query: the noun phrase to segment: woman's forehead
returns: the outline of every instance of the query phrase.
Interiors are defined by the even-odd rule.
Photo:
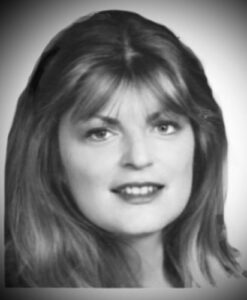
[[[145,88],[140,88],[133,86],[120,86],[114,93],[111,98],[101,111],[103,114],[117,116],[127,111],[129,114],[134,113],[137,111],[146,114],[151,113],[162,110],[162,104],[149,89]]]
[[[179,101],[178,101],[177,96],[178,92],[172,81],[166,76],[161,76],[158,78],[154,78],[151,80],[125,80],[115,81],[110,78],[102,78],[102,82],[98,84],[95,80],[90,84],[90,89],[88,85],[85,93],[85,88],[82,87],[83,93],[72,109],[72,117],[73,121],[90,119],[99,113],[104,113],[104,115],[113,116],[118,116],[124,109],[130,112],[131,110],[136,111],[140,110],[145,114],[159,111],[172,113],[181,114]]]

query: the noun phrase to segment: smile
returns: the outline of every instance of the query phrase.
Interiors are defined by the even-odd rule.
[[[160,190],[164,187],[163,185],[154,183],[127,183],[116,188],[112,189],[113,192],[122,196],[129,199],[139,197],[149,197],[154,195]]]

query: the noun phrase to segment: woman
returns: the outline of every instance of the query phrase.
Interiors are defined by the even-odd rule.
[[[240,277],[242,271],[235,258],[235,250],[229,246],[225,232],[223,212],[225,193],[224,175],[227,150],[227,140],[221,111],[214,98],[199,60],[169,29],[131,12],[115,11],[103,11],[81,19],[57,35],[45,49],[19,101],[8,141],[6,168],[6,258],[7,286],[95,287],[185,287],[215,285],[229,277]]]

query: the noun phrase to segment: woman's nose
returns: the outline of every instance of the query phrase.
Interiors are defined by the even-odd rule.
[[[151,150],[145,137],[133,137],[128,139],[128,140],[124,142],[124,146],[123,148],[124,150],[122,154],[122,166],[129,168],[136,169],[142,169],[152,165],[153,163],[151,152],[150,150]]]

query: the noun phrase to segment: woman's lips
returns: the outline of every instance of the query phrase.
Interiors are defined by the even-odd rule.
[[[111,191],[116,194],[122,199],[131,203],[136,204],[140,204],[147,203],[153,200],[156,195],[164,188],[164,185],[158,183],[148,182],[142,182],[144,183],[136,182],[132,182],[130,183],[126,183],[122,185],[117,186],[117,187],[112,189]]]

